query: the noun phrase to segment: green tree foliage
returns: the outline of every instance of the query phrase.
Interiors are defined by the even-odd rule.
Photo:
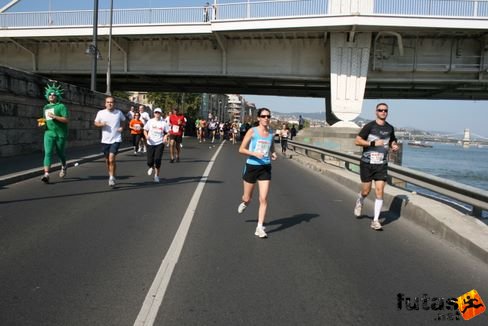
[[[125,99],[130,100],[130,94],[129,92],[119,91],[114,91],[113,93],[112,91],[112,96],[116,97],[117,98],[121,98]]]
[[[188,117],[194,118],[198,115],[201,104],[202,98],[201,94],[189,93],[160,92],[148,92],[147,97],[148,101],[153,104],[153,107],[159,107],[163,109],[167,113],[171,111],[172,107],[176,106],[180,108],[180,111],[184,113]]]

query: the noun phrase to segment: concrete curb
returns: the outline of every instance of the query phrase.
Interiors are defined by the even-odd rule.
[[[400,217],[410,220],[427,230],[435,236],[447,241],[467,252],[486,263],[488,263],[488,226],[476,218],[465,214],[447,205],[435,200],[391,186],[385,187],[384,202],[384,206],[389,208],[389,212]],[[290,158],[298,164],[303,165],[317,172],[322,174],[344,186],[351,189],[356,189],[359,191],[361,183],[358,175],[341,168],[315,160],[298,153],[294,153]],[[354,203],[351,203],[351,215],[353,214],[352,209]],[[370,194],[372,200],[374,196]]]
[[[0,176],[0,187],[1,187],[18,182],[25,180],[43,175],[43,166],[39,167],[22,171]],[[83,163],[96,160],[103,157],[103,153],[99,153],[91,155],[79,157],[79,158],[72,159],[67,161],[68,167],[73,167],[75,163]],[[62,168],[60,163],[56,163],[51,166],[51,171],[58,171]],[[119,149],[119,153],[125,152],[131,150],[132,150],[133,146]]]

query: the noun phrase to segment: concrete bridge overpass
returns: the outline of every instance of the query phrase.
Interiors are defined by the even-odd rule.
[[[328,122],[350,121],[360,114],[363,98],[462,99],[488,99],[488,69],[486,33],[488,26],[488,1],[440,0],[412,3],[406,0],[352,0],[290,0],[226,4],[217,3],[208,20],[204,18],[205,7],[178,8],[122,9],[113,11],[111,70],[112,89],[131,90],[232,93],[318,97],[326,98]],[[76,12],[0,13],[0,64],[37,73],[78,85],[89,86],[92,56],[84,54],[92,42],[92,11]],[[98,90],[104,90],[109,36],[109,11],[100,11],[97,48],[101,57],[98,63]]]

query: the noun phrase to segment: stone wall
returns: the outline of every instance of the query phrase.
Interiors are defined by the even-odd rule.
[[[42,117],[42,108],[47,102],[44,97],[45,86],[50,80],[41,76],[0,66],[0,157],[5,157],[43,151],[43,128],[37,127],[37,119]],[[59,82],[64,91],[62,102],[66,105],[70,113],[68,147],[75,147],[100,143],[100,130],[94,126],[93,122],[98,110],[103,108],[106,95],[73,85]],[[128,111],[131,104],[127,99],[116,99],[116,106],[124,112]]]

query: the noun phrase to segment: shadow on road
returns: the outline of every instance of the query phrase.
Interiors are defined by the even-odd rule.
[[[161,183],[154,183],[151,178],[147,181],[139,182],[120,182],[123,180],[128,180],[134,176],[117,176],[117,182],[115,188],[107,187],[102,190],[74,193],[67,193],[60,195],[45,196],[26,198],[12,200],[0,201],[0,204],[5,204],[19,202],[24,202],[54,198],[58,198],[91,195],[101,193],[133,190],[148,187],[162,187],[169,186],[173,184],[177,184],[193,182],[199,182],[202,177],[200,176],[187,177],[167,178],[161,177]],[[52,182],[44,186],[47,187],[52,186],[58,183],[79,182],[93,180],[109,180],[105,174],[104,176],[92,176],[80,178],[77,177],[67,178],[61,181],[56,182]],[[207,178],[206,183],[223,183],[223,181],[213,180],[208,180]]]
[[[314,214],[307,213],[303,214],[298,214],[288,217],[277,219],[266,223],[267,228],[266,233],[270,234],[270,233],[282,231],[289,228],[293,227],[304,222],[310,222],[312,219],[321,216],[318,214]],[[248,220],[245,222],[252,222],[256,223],[258,220]],[[278,226],[278,227],[270,229],[273,226]]]

